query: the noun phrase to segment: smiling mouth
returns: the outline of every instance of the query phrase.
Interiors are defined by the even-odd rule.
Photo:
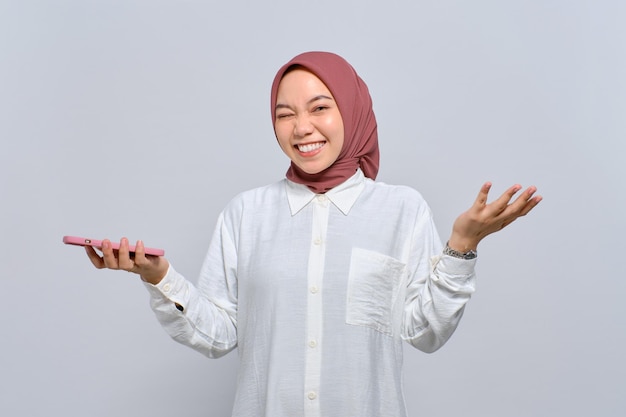
[[[307,153],[315,151],[323,147],[326,143],[327,142],[317,142],[315,143],[305,144],[299,145],[295,145],[296,149],[303,153]]]

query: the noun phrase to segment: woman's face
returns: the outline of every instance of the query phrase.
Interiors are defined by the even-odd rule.
[[[277,92],[274,127],[278,141],[282,149],[295,165],[308,174],[316,174],[331,166],[337,159],[343,146],[344,138],[344,130],[343,121],[336,102],[326,85],[312,73],[303,69],[294,69],[286,74],[280,82]]]

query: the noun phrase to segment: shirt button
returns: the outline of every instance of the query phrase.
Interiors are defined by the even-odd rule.
[[[312,286],[310,287],[310,291],[312,294],[316,294],[318,291],[318,287],[316,286]]]
[[[315,400],[317,398],[317,394],[315,392],[311,391],[312,392],[309,392],[307,396],[309,400]]]
[[[319,195],[317,198],[318,201],[321,202],[325,202],[327,198],[326,197],[325,195]]]
[[[170,291],[171,289],[171,285],[168,283],[163,286],[163,292],[167,292],[166,293]]]
[[[313,242],[316,246],[319,246],[322,242],[320,238],[316,238]]]
[[[310,340],[308,345],[309,345],[310,348],[315,348],[317,346],[317,342],[314,340]]]

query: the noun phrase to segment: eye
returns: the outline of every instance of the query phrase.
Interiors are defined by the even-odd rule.
[[[287,119],[288,118],[293,116],[293,113],[277,113],[276,115],[276,119],[279,120]]]
[[[318,105],[320,106],[316,106],[313,110],[313,112],[318,112],[323,111],[329,108],[328,106],[324,105]]]

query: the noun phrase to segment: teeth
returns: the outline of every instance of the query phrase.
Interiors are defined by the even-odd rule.
[[[318,142],[318,143],[302,145],[297,145],[298,148],[300,152],[310,152],[317,149],[321,148],[324,144],[324,142]]]

